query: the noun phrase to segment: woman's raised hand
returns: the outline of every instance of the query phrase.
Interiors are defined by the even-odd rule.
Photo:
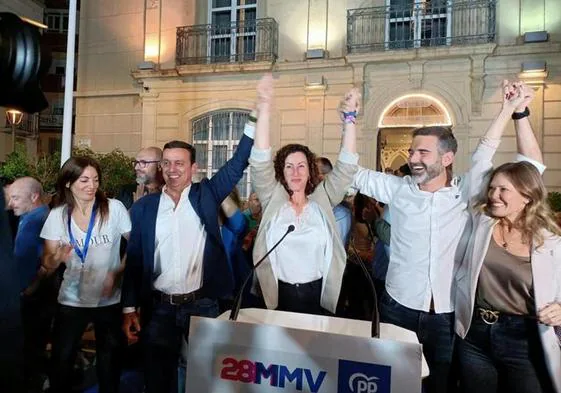
[[[346,114],[354,112],[354,118],[359,114],[360,108],[361,95],[358,88],[353,88],[347,92],[340,102],[338,107],[338,111],[342,119],[344,122]]]
[[[272,102],[273,96],[273,78],[271,73],[266,73],[260,80],[257,85],[257,109],[260,110],[264,107],[269,108]]]

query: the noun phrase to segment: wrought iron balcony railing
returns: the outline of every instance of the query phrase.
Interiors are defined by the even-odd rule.
[[[265,61],[274,62],[278,55],[278,24],[272,17],[254,20],[240,21],[234,23],[223,25],[210,24],[178,27],[176,35],[176,65],[184,65],[220,63],[238,63],[258,61]]]
[[[460,1],[446,0],[428,0],[423,2],[415,0],[414,4],[404,5],[392,5],[379,7],[352,9],[347,11],[347,50],[348,54],[397,49],[489,43],[495,42],[496,0],[464,0]]]
[[[39,118],[39,125],[41,129],[46,128],[62,128],[63,124],[63,115],[50,114],[46,114],[46,115],[41,114]]]
[[[38,134],[38,114],[30,114],[24,113],[21,122],[15,126],[16,135],[23,137],[36,137]],[[5,125],[4,132],[11,133],[12,125],[6,120]]]

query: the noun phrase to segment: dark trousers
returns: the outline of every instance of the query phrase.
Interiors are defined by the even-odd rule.
[[[90,321],[94,324],[96,344],[96,369],[100,393],[118,393],[121,367],[121,362],[124,340],[124,336],[121,329],[122,317],[122,309],[119,303],[111,306],[91,308],[75,307],[60,305],[56,315],[53,335],[52,366],[50,380],[52,392],[61,393],[66,393],[71,391],[73,368],[83,332]]]
[[[374,302],[372,291],[369,281],[361,267],[358,263],[348,261],[345,268],[338,309],[338,315],[345,318],[361,320],[371,320]],[[370,264],[366,263],[367,270]],[[371,275],[371,271],[367,274]]]
[[[42,392],[44,377],[47,373],[47,369],[46,346],[49,340],[51,333],[52,322],[55,315],[57,306],[56,296],[49,286],[42,286],[34,293],[30,295],[22,295],[21,302],[22,321],[24,336],[24,376],[26,383],[27,392]]]
[[[174,305],[167,303],[154,302],[150,315],[141,331],[141,343],[144,353],[145,393],[177,393],[177,374],[182,338],[187,340],[191,316],[217,317],[219,312],[218,301],[202,298],[186,304]]]
[[[278,280],[278,305],[277,310],[308,314],[325,315],[326,311],[320,305],[321,300],[322,278],[308,283],[298,284],[291,284]]]
[[[539,393],[554,392],[549,374],[546,365],[543,351],[538,332],[537,321],[518,316],[510,316],[500,315],[498,321],[491,325],[485,323],[479,315],[474,315],[471,326],[465,339],[457,338],[457,348],[460,365],[460,385],[463,392]]]
[[[423,346],[423,352],[431,373],[423,382],[423,388],[426,393],[438,393],[453,392],[452,388],[455,384],[452,373],[452,365],[454,345],[454,313],[442,313],[438,314],[410,309],[400,304],[384,290],[381,301],[381,322],[393,324],[412,331],[416,332],[419,341]]]

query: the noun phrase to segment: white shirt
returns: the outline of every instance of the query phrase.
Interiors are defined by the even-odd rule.
[[[165,192],[167,187],[163,187],[157,214],[155,242],[153,289],[169,294],[186,294],[201,288],[203,276],[203,257],[206,238],[206,232],[201,220],[192,207],[188,197],[191,186],[183,190],[176,208],[174,200]]]
[[[287,236],[269,256],[275,277],[279,280],[290,284],[303,283],[308,283],[322,278],[325,270],[332,258],[332,243],[329,238],[329,229],[318,204],[314,201],[308,201],[301,214],[297,216],[289,201],[283,206],[272,220],[266,236],[267,249],[271,249],[286,232],[290,225],[295,225],[295,230]]]
[[[469,178],[482,180],[488,167],[484,163],[490,161],[500,141],[484,139],[474,155],[474,164],[469,173],[464,176],[454,178],[450,187],[445,187],[433,193],[421,191],[409,176],[402,178],[361,168],[355,178],[355,186],[362,193],[389,205],[389,212],[391,216],[391,252],[386,281],[386,289],[390,296],[402,305],[415,310],[429,311],[432,297],[435,313],[453,312],[455,291],[453,287],[454,277],[463,257],[469,238],[471,227],[469,219],[468,204],[473,196],[469,188]],[[519,155],[518,159],[533,162],[542,173],[545,167]],[[484,165],[479,165],[477,160],[481,160]],[[482,185],[474,188],[481,190]]]
[[[120,301],[120,288],[116,289],[109,298],[101,298],[102,285],[108,272],[119,268],[121,262],[120,257],[120,243],[122,235],[131,232],[131,223],[129,215],[125,207],[120,201],[113,199],[108,199],[109,213],[104,224],[100,227],[100,215],[97,213],[96,222],[92,231],[89,249],[83,267],[81,261],[75,251],[72,252],[70,259],[67,263],[58,297],[58,302],[64,305],[78,307],[98,307],[116,304]],[[41,231],[41,238],[70,244],[67,221],[67,211],[66,206],[60,206],[51,211]],[[72,233],[80,249],[83,250],[84,242],[86,235],[71,218],[71,227]]]

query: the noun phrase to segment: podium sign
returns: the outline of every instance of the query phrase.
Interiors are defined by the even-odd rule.
[[[422,345],[391,340],[357,337],[270,325],[248,323],[196,317],[191,318],[187,367],[186,392],[221,392],[299,392],[322,393],[408,393],[421,392],[421,371]]]

